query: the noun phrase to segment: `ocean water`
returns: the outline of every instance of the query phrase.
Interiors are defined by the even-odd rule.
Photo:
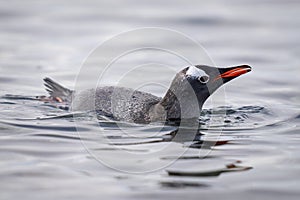
[[[279,1],[222,0],[202,1],[156,1],[146,2],[127,0],[121,2],[79,1],[14,1],[1,1],[0,14],[0,161],[0,199],[180,199],[186,198],[193,199],[299,199],[300,171],[299,143],[300,101],[299,83],[300,47],[300,2],[295,0]],[[161,125],[141,125],[97,119],[90,113],[75,113],[57,108],[51,104],[35,100],[37,95],[47,95],[43,85],[43,77],[51,77],[71,89],[90,86],[89,72],[79,82],[78,75],[90,60],[93,65],[107,55],[97,53],[93,59],[89,59],[101,44],[120,33],[132,30],[146,30],[144,34],[117,41],[109,52],[117,52],[118,48],[135,42],[155,41],[168,47],[182,50],[194,64],[208,64],[218,66],[231,66],[241,64],[250,64],[253,71],[227,84],[210,98],[204,106],[200,119],[202,136],[195,141],[188,140],[189,130],[182,130],[184,138],[174,137],[175,128]],[[129,71],[134,73],[121,79],[120,83],[133,86],[150,77],[157,77],[159,84],[141,85],[140,89],[162,96],[166,90],[175,72],[185,66],[187,62],[161,51],[136,51],[119,59],[105,75],[103,80],[112,84]],[[172,29],[191,38],[203,47],[202,53],[196,46],[190,46],[175,37],[170,43],[172,36],[167,34]],[[154,33],[142,27],[158,27]],[[129,66],[143,66],[135,71]],[[102,67],[95,65],[91,72]]]

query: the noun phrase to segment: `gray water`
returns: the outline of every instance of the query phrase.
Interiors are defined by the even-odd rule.
[[[0,53],[0,131],[0,199],[155,199],[219,199],[298,199],[300,194],[300,145],[299,129],[300,113],[299,101],[300,29],[300,1],[215,0],[211,1],[152,1],[147,3],[139,1],[106,2],[94,1],[30,1],[1,1],[0,14],[0,36],[1,40]],[[168,141],[174,127],[165,127],[157,133],[161,125],[145,126],[130,124],[120,124],[106,120],[96,120],[88,114],[78,114],[73,117],[73,113],[52,107],[47,104],[33,99],[37,95],[46,95],[42,80],[46,76],[54,78],[70,88],[74,88],[76,77],[84,60],[94,48],[115,34],[141,27],[159,27],[171,29],[184,33],[203,45],[216,66],[230,66],[238,64],[250,64],[254,71],[227,84],[224,88],[226,92],[226,100],[216,105],[208,103],[204,105],[204,110],[201,114],[202,133],[208,136],[210,142],[203,147],[201,138],[196,142],[178,141]],[[165,145],[173,145],[170,151],[157,155],[149,160],[148,153],[161,149]],[[133,173],[141,165],[158,169],[147,173]],[[131,152],[138,157],[129,160],[125,157],[118,156],[120,151]],[[159,95],[163,95],[163,88],[153,86],[147,89]],[[209,154],[199,158],[199,151],[204,149]],[[185,148],[186,152],[177,159],[178,152]],[[173,62],[176,69],[184,67],[179,63]],[[172,45],[181,48],[181,43],[175,41]],[[137,65],[142,57],[136,57],[137,61],[130,60]],[[115,166],[130,173],[114,169]],[[148,40],[146,35],[138,39]],[[223,112],[228,113],[223,119]],[[107,166],[108,161],[114,166]],[[161,77],[169,81],[169,77]],[[105,138],[110,138],[108,144]],[[156,75],[161,76],[159,70]]]

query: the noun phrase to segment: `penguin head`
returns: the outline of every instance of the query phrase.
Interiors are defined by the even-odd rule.
[[[250,71],[251,71],[251,67],[247,65],[243,65],[239,66],[224,68],[220,68],[203,65],[197,65],[193,66],[189,66],[177,73],[170,86],[170,87],[165,95],[159,103],[164,109],[167,113],[166,116],[170,119],[184,118],[188,119],[195,118],[197,119],[204,103],[211,94],[224,84],[237,77]]]
[[[220,87],[224,84],[230,81],[243,74],[247,73],[251,71],[251,67],[247,65],[243,65],[225,68],[220,68],[203,65],[197,65],[193,66],[189,66],[183,69],[180,73],[183,74],[185,78],[189,84],[193,89],[198,99],[199,103],[203,104],[208,97]]]

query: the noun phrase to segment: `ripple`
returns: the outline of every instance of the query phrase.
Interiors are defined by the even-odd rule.
[[[48,130],[60,131],[75,132],[79,130],[80,131],[87,131],[91,129],[80,127],[71,126],[61,125],[40,125],[34,124],[36,125],[31,124],[21,123],[17,123],[5,121],[0,121],[0,122],[4,124],[13,126],[23,128],[33,129]]]
[[[161,181],[160,183],[163,187],[174,188],[178,188],[195,187],[209,187],[209,185],[207,184],[201,183],[194,181],[176,181],[170,180],[172,181]]]
[[[192,171],[174,170],[166,170],[169,176],[187,176],[198,177],[217,176],[221,175],[222,173],[235,172],[246,171],[252,169],[252,167],[249,167],[239,166],[234,163],[232,163],[227,165],[223,168],[212,170],[200,171],[202,170],[196,171]]]

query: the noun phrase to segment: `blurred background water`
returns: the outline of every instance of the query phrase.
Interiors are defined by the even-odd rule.
[[[0,199],[68,199],[81,199],[85,198],[98,199],[180,199],[184,198],[231,199],[298,199],[300,194],[300,149],[299,145],[300,97],[299,87],[300,41],[300,2],[295,0],[250,0],[174,1],[159,1],[143,2],[135,0],[127,0],[119,2],[83,1],[32,1],[2,0],[0,8],[0,36],[1,40],[0,53],[0,178]],[[159,27],[172,29],[184,33],[203,45],[216,66],[230,66],[238,64],[249,64],[254,68],[251,73],[226,85],[226,103],[221,107],[212,107],[207,103],[201,117],[204,126],[210,118],[212,111],[224,111],[228,113],[223,122],[213,122],[213,128],[203,131],[208,135],[222,129],[222,135],[216,139],[218,145],[206,148],[212,150],[207,158],[199,159],[197,144],[173,164],[160,170],[142,175],[119,172],[104,165],[95,160],[82,144],[82,140],[91,145],[98,154],[115,151],[95,138],[95,134],[100,133],[96,122],[87,116],[76,116],[81,122],[76,124],[82,134],[77,134],[73,117],[64,116],[69,112],[50,107],[40,102],[24,98],[37,95],[46,95],[42,81],[45,76],[52,77],[69,87],[74,88],[76,77],[84,60],[94,48],[115,34],[140,27]],[[159,149],[164,142],[163,133],[145,141],[123,136],[113,123],[104,122],[104,134],[112,138],[126,150],[135,152]],[[151,134],[154,129],[139,126],[125,128],[133,134]],[[148,164],[147,158],[129,162],[120,159],[118,165],[133,169],[139,162]],[[173,155],[171,151],[169,157],[159,157],[153,162],[157,164],[165,164]],[[158,94],[163,95],[163,88],[150,88]],[[7,98],[6,94],[15,95],[22,95],[22,98]],[[179,150],[185,144],[174,143]],[[180,48],[180,42],[172,44]],[[178,69],[184,67],[178,62]],[[148,40],[147,35],[140,40]]]

